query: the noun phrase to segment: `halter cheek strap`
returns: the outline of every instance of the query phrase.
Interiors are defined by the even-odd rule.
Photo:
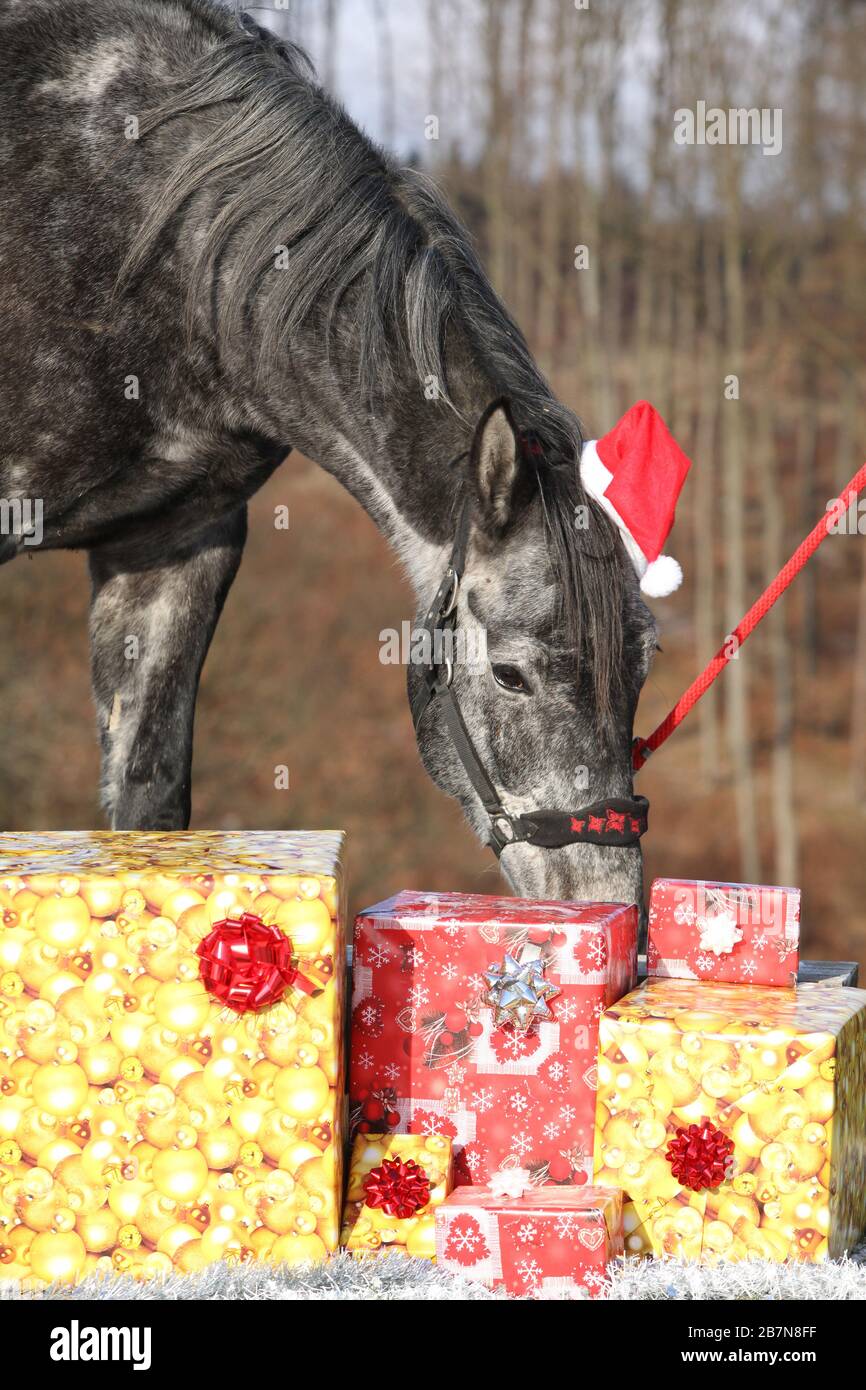
[[[449,563],[420,628],[429,635],[430,662],[422,667],[422,678],[410,705],[416,732],[427,707],[435,700],[442,711],[454,748],[490,822],[488,844],[497,856],[510,844],[527,843],[543,848],[556,848],[576,843],[626,847],[637,845],[647,828],[648,804],[646,797],[610,798],[572,811],[542,810],[516,815],[507,812],[465,725],[453,688],[453,663],[450,657],[437,661],[436,633],[456,632],[458,591],[465,568],[472,508],[468,499],[462,505]]]

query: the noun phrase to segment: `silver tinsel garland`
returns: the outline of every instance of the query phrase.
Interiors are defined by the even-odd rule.
[[[305,1267],[215,1264],[200,1273],[139,1283],[126,1277],[91,1278],[74,1288],[58,1288],[35,1295],[21,1294],[16,1284],[0,1284],[0,1299],[49,1298],[58,1300],[329,1301],[457,1301],[503,1299],[506,1295],[488,1289],[471,1280],[446,1273],[427,1260],[394,1255],[359,1260],[342,1253],[322,1265]],[[605,1297],[615,1301],[652,1300],[866,1300],[866,1248],[862,1244],[854,1259],[816,1265],[754,1261],[708,1268],[676,1261],[626,1260],[616,1265]]]

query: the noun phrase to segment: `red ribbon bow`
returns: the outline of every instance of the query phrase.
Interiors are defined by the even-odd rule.
[[[238,1013],[261,1010],[279,1001],[290,986],[295,985],[310,994],[316,986],[301,976],[293,964],[292,942],[276,925],[266,925],[256,914],[244,913],[239,920],[230,918],[219,921],[197,947],[202,981],[209,992],[221,1003]]]
[[[383,1161],[381,1165],[370,1172],[364,1183],[366,1205],[384,1210],[388,1215],[401,1219],[410,1218],[429,1203],[430,1195],[430,1182],[424,1170],[413,1160],[397,1158]]]
[[[686,1128],[678,1128],[675,1137],[669,1141],[666,1153],[673,1175],[681,1185],[694,1191],[717,1188],[728,1176],[728,1164],[734,1149],[734,1142],[708,1120],[704,1119],[699,1123],[692,1123]]]

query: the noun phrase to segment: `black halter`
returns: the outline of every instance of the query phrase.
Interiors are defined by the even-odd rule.
[[[505,809],[469,735],[452,688],[453,668],[452,659],[437,660],[438,643],[434,639],[437,632],[456,632],[459,587],[465,567],[472,507],[467,499],[462,507],[449,563],[421,627],[429,635],[431,659],[423,668],[423,679],[412,700],[411,711],[416,730],[429,704],[435,699],[441,707],[454,747],[487,815],[490,833],[488,843],[498,857],[509,844],[526,843],[544,848],[555,848],[577,843],[624,847],[635,846],[647,828],[648,800],[641,796],[605,799],[574,811],[541,810],[521,815],[512,815]]]

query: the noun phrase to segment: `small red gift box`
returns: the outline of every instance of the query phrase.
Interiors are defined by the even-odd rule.
[[[648,917],[647,971],[650,976],[791,987],[796,983],[798,967],[800,890],[795,888],[680,880],[660,878],[652,884]]]
[[[436,1209],[436,1257],[439,1265],[491,1285],[503,1285],[510,1294],[552,1299],[597,1294],[605,1284],[608,1262],[623,1253],[621,1189],[594,1186],[535,1186],[516,1197],[497,1195],[489,1188],[459,1187]]]
[[[350,1102],[353,1131],[446,1135],[453,1140],[456,1183],[482,1184],[507,1160],[531,1171],[533,1182],[587,1182],[591,1173],[597,1065],[598,1020],[603,1010],[632,989],[636,974],[637,912],[635,906],[530,901],[457,894],[402,893],[360,914],[355,923]]]

